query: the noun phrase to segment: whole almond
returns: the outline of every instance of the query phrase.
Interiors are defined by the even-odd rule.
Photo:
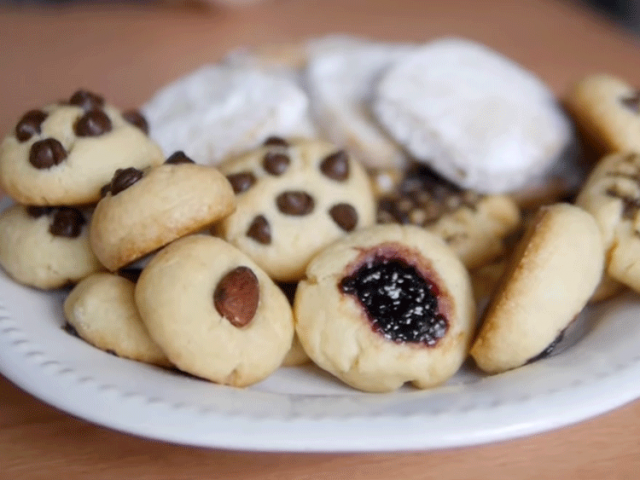
[[[223,277],[218,284],[214,293],[214,305],[219,314],[225,318],[233,325],[237,327],[243,327],[250,323],[254,317],[258,307],[260,290],[258,279],[251,269],[245,266],[241,266],[232,270]]]

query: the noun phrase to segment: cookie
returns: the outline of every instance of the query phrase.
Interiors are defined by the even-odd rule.
[[[503,193],[519,189],[548,169],[572,142],[573,134],[571,125],[546,86],[530,73],[487,47],[461,39],[445,39],[429,43],[396,61],[380,79],[373,101],[373,109],[378,120],[399,143],[416,159],[429,165],[441,175],[462,187],[485,193]]]
[[[230,181],[236,193],[237,207],[235,212],[219,223],[217,233],[247,254],[274,279],[280,282],[292,282],[301,279],[307,264],[316,253],[330,243],[355,230],[372,225],[375,220],[375,208],[369,179],[363,167],[346,153],[326,141],[301,139],[289,140],[274,138],[261,147],[224,163],[219,167]]]
[[[236,386],[246,386],[264,379],[280,366],[292,343],[294,329],[291,308],[286,297],[263,270],[237,249],[220,239],[205,235],[194,235],[178,240],[159,252],[144,269],[136,286],[135,297],[140,314],[151,335],[176,367],[188,373],[218,383]]]
[[[203,229],[234,210],[234,195],[231,186],[224,176],[215,168],[196,164],[181,152],[175,152],[163,165],[144,171],[133,168],[118,170],[110,183],[103,190],[105,196],[96,207],[90,228],[91,245],[100,261],[112,272],[132,262],[178,238]]]
[[[147,124],[143,116],[137,111],[121,112],[104,101],[102,97],[84,90],[78,90],[68,101],[47,106],[39,110],[32,110],[23,115],[12,132],[5,138],[0,146],[0,187],[17,202],[30,205],[50,206],[91,204],[100,200],[100,188],[111,179],[116,169],[129,167],[144,168],[162,163],[163,157],[161,150],[146,134]]]
[[[443,383],[459,369],[467,354],[474,328],[475,308],[468,272],[454,253],[440,238],[416,226],[382,225],[356,232],[326,248],[312,260],[297,290],[294,307],[296,330],[305,351],[317,365],[357,389],[372,392],[394,391],[408,381],[418,388],[427,388]]]
[[[521,366],[551,353],[566,327],[571,323],[586,304],[600,280],[603,271],[604,253],[600,231],[594,217],[577,206],[566,204],[557,204],[540,209],[509,261],[504,274],[484,316],[482,326],[471,350],[471,355],[482,370],[488,373],[498,373]]]
[[[134,298],[135,283],[119,275],[106,273],[96,273],[82,280],[70,293],[64,301],[64,312],[66,320],[80,338],[100,349],[120,357],[161,366],[169,366],[170,364],[163,352],[151,339],[138,313]]]
[[[505,239],[520,226],[520,211],[514,200],[504,195],[483,195],[470,190],[464,190],[443,178],[426,166],[414,163],[406,171],[402,179],[393,190],[379,197],[377,219],[379,223],[392,223],[411,224],[421,226],[443,238],[462,260],[467,268],[475,268],[486,264],[505,252]]]
[[[374,118],[370,107],[370,103],[377,80],[390,64],[412,51],[413,46],[398,44],[364,43],[339,50],[330,50],[312,55],[304,72],[304,83],[309,94],[311,108],[314,118],[320,129],[320,134],[337,145],[345,148],[367,167],[376,168],[399,167],[404,163],[406,155],[399,145],[382,129]]]
[[[598,290],[597,299],[602,299],[617,293],[616,283],[622,283],[640,292],[640,270],[637,265],[640,255],[640,153],[613,153],[601,159],[592,172],[576,199],[576,204],[591,213],[595,218],[601,230],[607,262],[606,269],[608,277],[603,278],[603,283]]]
[[[623,80],[607,74],[595,74],[583,78],[570,88],[565,97],[565,103],[585,141],[591,147],[600,155],[621,151],[640,151],[640,91]]]
[[[292,79],[256,69],[226,65],[207,65],[164,87],[142,108],[149,121],[151,136],[158,141],[167,156],[177,150],[183,150],[199,164],[217,165],[223,158],[255,147],[272,135],[287,136],[291,135],[310,136],[314,133],[308,110],[308,101],[306,95]]]
[[[88,229],[91,212],[68,207],[29,207],[17,204],[7,208],[0,216],[0,264],[9,276],[19,283],[43,289],[54,289],[76,282],[93,273],[104,269],[90,247]]]

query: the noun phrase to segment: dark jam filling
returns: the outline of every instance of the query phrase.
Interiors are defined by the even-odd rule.
[[[434,347],[440,339],[445,336],[448,329],[447,319],[438,311],[438,288],[425,278],[412,266],[400,259],[375,256],[352,274],[341,281],[340,286],[341,291],[358,299],[365,310],[374,330],[380,333],[390,340],[400,343],[404,342],[421,343]]]

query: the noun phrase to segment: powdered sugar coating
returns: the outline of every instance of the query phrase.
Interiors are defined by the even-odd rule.
[[[380,81],[374,101],[374,110],[378,119],[390,133],[418,159],[429,164],[442,175],[463,187],[491,193],[510,191],[524,186],[529,179],[544,172],[559,156],[571,141],[572,131],[569,121],[559,108],[552,94],[540,80],[519,66],[486,47],[461,39],[445,39],[427,44],[396,63]]]
[[[288,136],[292,135],[307,136],[314,132],[308,114],[308,102],[305,94],[291,79],[256,69],[223,65],[207,65],[179,79],[160,90],[143,108],[150,125],[150,134],[160,145],[166,155],[181,149],[198,163],[215,165],[228,155],[255,147],[271,135]]]

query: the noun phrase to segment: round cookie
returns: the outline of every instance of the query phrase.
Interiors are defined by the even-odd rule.
[[[29,207],[17,204],[7,208],[0,216],[0,264],[9,275],[19,283],[43,289],[55,289],[76,282],[90,274],[104,269],[90,247],[88,230],[89,212],[67,207]]]
[[[223,240],[205,235],[195,235],[180,239],[160,251],[145,268],[136,286],[135,297],[140,314],[151,335],[176,367],[188,373],[218,383],[236,386],[246,386],[264,379],[280,366],[292,343],[294,329],[291,308],[285,295],[261,269],[244,254]]]
[[[429,165],[446,178],[463,187],[485,193],[503,193],[519,189],[547,170],[573,141],[572,125],[557,103],[551,91],[531,73],[485,46],[464,39],[443,39],[428,43],[394,63],[382,76],[373,99],[373,111],[382,125],[414,158]]]
[[[373,42],[358,45],[351,45],[343,49],[319,52],[311,56],[304,72],[304,82],[308,91],[312,113],[324,136],[335,144],[345,148],[366,166],[380,168],[402,166],[407,156],[402,149],[380,126],[372,115],[370,101],[378,78],[392,63],[412,51],[414,47],[402,44],[389,44]]]
[[[342,150],[338,150],[330,143],[318,140],[286,140],[274,138],[261,147],[220,165],[220,170],[227,175],[237,195],[237,210],[220,223],[218,233],[225,239],[246,253],[274,279],[281,282],[297,281],[303,276],[306,265],[314,255],[328,244],[354,230],[372,225],[375,219],[375,207],[369,179],[363,167]]]
[[[578,128],[589,146],[593,147],[601,155],[618,151],[640,151],[640,91],[621,79],[608,74],[594,74],[583,78],[570,88],[565,98],[566,107],[572,115]]]
[[[163,157],[161,150],[146,134],[146,120],[137,111],[121,112],[105,102],[102,97],[80,89],[67,102],[50,105],[38,110],[29,111],[19,120],[13,132],[6,137],[0,146],[0,185],[8,195],[20,203],[32,205],[76,205],[93,203],[99,201],[101,187],[110,180],[115,170],[128,167],[144,168],[162,163]]]
[[[378,199],[378,222],[409,224],[421,226],[443,238],[462,260],[466,267],[470,269],[485,265],[505,252],[505,239],[519,227],[521,221],[519,208],[513,199],[504,195],[483,195],[470,190],[464,190],[440,176],[428,167],[414,162],[407,170],[396,186]]]
[[[145,172],[132,168],[117,171],[109,185],[104,188],[105,197],[96,206],[90,229],[90,239],[92,247],[101,262],[112,272],[130,263],[180,237],[200,230],[232,212],[234,208],[234,197],[232,188],[224,176],[215,168],[195,164],[181,152],[175,152],[165,164],[151,169]]]
[[[326,248],[311,261],[296,293],[294,312],[297,332],[305,351],[317,365],[357,389],[373,392],[393,391],[409,381],[418,388],[428,388],[442,383],[455,374],[466,358],[474,329],[475,311],[469,274],[455,254],[440,238],[416,226],[383,225],[356,232]]]
[[[596,301],[615,294],[621,289],[617,284],[622,283],[640,292],[640,270],[638,263],[640,256],[640,153],[613,153],[601,159],[590,175],[576,199],[576,204],[591,213],[596,219],[602,233],[606,259],[606,275],[597,291]]]
[[[120,357],[168,367],[170,364],[163,352],[151,339],[138,313],[134,298],[135,283],[119,275],[107,273],[95,273],[84,279],[74,287],[64,302],[65,318],[79,337],[96,347]]]
[[[254,68],[229,65],[207,65],[196,70],[168,85],[155,94],[142,109],[149,120],[152,138],[156,139],[167,155],[181,148],[199,164],[216,165],[229,155],[237,154],[258,145],[271,135],[289,136],[294,135],[308,136],[314,133],[308,110],[308,101],[306,95],[293,79],[283,74],[264,71]]]
[[[524,365],[550,353],[565,329],[584,307],[595,289],[602,275],[604,260],[604,251],[598,226],[592,215],[578,207],[567,204],[557,204],[540,209],[526,231],[509,262],[484,316],[480,331],[470,353],[479,367],[487,373],[498,373]]]

